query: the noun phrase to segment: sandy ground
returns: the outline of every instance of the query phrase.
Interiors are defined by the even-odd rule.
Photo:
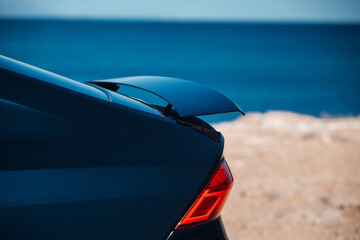
[[[319,119],[304,115],[284,112],[271,112],[264,114],[249,114],[244,118],[228,123],[215,124],[216,129],[222,132],[226,139],[225,156],[235,178],[234,186],[222,213],[224,223],[230,240],[274,239],[279,240],[285,239],[304,240],[320,239],[333,240],[360,239],[360,117],[352,118]]]

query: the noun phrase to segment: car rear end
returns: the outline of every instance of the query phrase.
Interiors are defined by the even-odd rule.
[[[120,93],[114,88],[114,83],[106,84],[80,83],[2,56],[0,63],[1,84],[0,91],[0,148],[1,152],[0,169],[0,228],[1,238],[8,239],[214,239],[227,239],[219,215],[232,186],[233,178],[223,156],[224,138],[208,124],[196,117],[198,104],[189,110],[190,105],[181,100],[181,96],[166,98],[171,106],[159,107],[137,98]],[[145,86],[147,91],[159,93],[155,85]],[[142,82],[129,80],[136,87],[143,87]],[[116,84],[131,84],[127,80]],[[220,112],[220,105],[213,111]],[[199,88],[202,93],[211,93]],[[227,106],[229,110],[235,106]],[[206,114],[213,109],[208,108]]]

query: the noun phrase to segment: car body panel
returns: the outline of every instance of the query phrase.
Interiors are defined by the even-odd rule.
[[[4,56],[0,55],[0,63],[1,69],[7,70],[11,72],[15,72],[19,74],[22,74],[35,79],[42,80],[48,83],[68,89],[72,90],[78,93],[82,93],[87,95],[101,99],[106,100],[107,98],[106,94],[99,90],[85,84],[79,82],[59,75],[36,67],[30,65]]]
[[[177,230],[172,233],[168,238],[167,240],[227,240],[228,238],[224,228],[223,223],[221,217],[218,217],[218,218],[208,223],[203,224],[193,227]]]
[[[222,158],[224,140],[216,141],[171,119],[162,117],[145,110],[138,109],[120,98],[115,102],[110,102],[105,93],[95,87],[81,83],[75,85],[66,78],[58,78],[44,70],[39,76],[31,66],[22,63],[15,68],[9,68],[0,62],[0,234],[7,239],[166,239],[186,212],[206,184]]]

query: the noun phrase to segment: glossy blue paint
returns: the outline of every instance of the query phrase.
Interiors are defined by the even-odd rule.
[[[114,91],[108,95],[107,91],[97,87],[80,83],[16,61],[2,57],[0,64],[0,238],[8,239],[166,239],[206,184],[221,160],[224,142],[222,137],[216,141],[203,134],[172,119],[161,116],[138,108],[139,102],[133,103],[123,96],[117,98]],[[210,128],[207,124],[193,117],[191,122]]]
[[[112,79],[92,81],[90,83],[111,83],[135,87],[152,93],[162,98],[171,104],[176,110],[180,117],[185,117],[214,114],[232,112],[239,112],[244,114],[242,110],[233,102],[225,96],[218,92],[201,84],[185,80],[174,78],[150,76],[140,76],[138,77],[132,77]]]
[[[79,82],[59,75],[36,67],[4,56],[0,54],[0,69],[6,70],[20,74],[31,78],[36,81],[42,81],[43,83],[50,84],[54,87],[58,87],[70,90],[75,94],[83,94],[88,97],[92,97],[107,101],[114,102],[118,102],[123,105],[131,108],[150,113],[157,115],[160,115],[157,111],[150,107],[140,103],[132,99],[118,94],[114,95],[106,90],[105,89],[97,88],[92,85],[83,82]]]
[[[1,69],[3,69],[30,77],[36,79],[44,81],[51,84],[71,90],[75,91],[75,92],[84,94],[104,100],[108,99],[105,93],[97,89],[87,85],[59,75],[27,64],[7,57],[0,54],[0,65]]]
[[[185,229],[181,229],[173,232],[168,238],[167,240],[204,240],[228,240],[228,238],[223,225],[221,217],[219,217],[213,221],[208,223],[189,228]]]

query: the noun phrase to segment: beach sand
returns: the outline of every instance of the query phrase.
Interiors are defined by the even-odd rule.
[[[332,239],[341,240],[360,239],[360,117],[344,118],[326,118],[321,119],[305,115],[285,112],[269,112],[265,114],[253,113],[232,122],[216,124],[215,128],[225,136],[225,156],[235,178],[234,186],[227,202],[222,212],[223,221],[230,240],[276,239],[307,240]]]

